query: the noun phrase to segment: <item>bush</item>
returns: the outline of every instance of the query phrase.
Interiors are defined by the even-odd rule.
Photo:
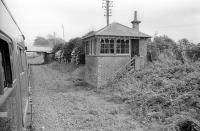
[[[114,89],[119,91],[119,96],[124,99],[126,103],[130,105],[131,109],[131,114],[139,121],[153,125],[153,123],[157,123],[164,128],[174,127],[178,124],[173,122],[179,121],[178,123],[189,120],[195,123],[200,127],[197,122],[200,122],[200,67],[200,62],[192,63],[188,64],[184,64],[174,61],[176,62],[166,63],[155,62],[142,70],[137,71],[120,80],[117,86],[116,85],[112,85]],[[184,116],[185,119],[180,119],[180,116]]]
[[[61,44],[57,44],[53,47],[52,52],[55,53],[60,50],[62,50],[62,49],[64,45],[60,43]]]
[[[194,62],[200,60],[200,46],[195,45],[195,47],[194,45],[191,49],[187,49],[186,52],[187,55],[190,59],[191,60]]]
[[[78,64],[80,63],[84,63],[84,59],[83,57],[85,53],[84,52],[84,46],[82,42],[81,38],[77,37],[77,38],[72,39],[64,45],[63,50],[63,55],[64,59],[68,62],[71,62],[72,57],[72,52],[74,53],[73,56],[74,54],[75,58],[78,62]]]

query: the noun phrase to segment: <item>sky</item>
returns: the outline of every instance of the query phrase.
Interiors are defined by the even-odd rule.
[[[102,0],[4,0],[15,18],[17,22],[24,34],[26,38],[26,43],[29,45],[33,43],[34,39],[38,36],[46,37],[53,34],[55,32],[57,37],[63,37],[63,34],[62,23],[64,27],[64,38],[67,42],[70,39],[83,36],[83,35],[92,30],[98,30],[106,26],[106,18],[104,15],[104,10],[102,7]],[[132,27],[131,21],[134,19],[134,11],[137,10],[138,14],[138,18],[141,22],[140,27],[140,31],[147,34],[152,36],[165,34],[176,41],[183,38],[186,38],[195,43],[200,43],[200,0],[113,0],[112,15],[110,18],[110,23],[117,22],[129,27]]]

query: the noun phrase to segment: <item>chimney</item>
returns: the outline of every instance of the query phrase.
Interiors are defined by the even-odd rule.
[[[135,31],[139,31],[139,25],[141,22],[142,21],[138,21],[137,18],[137,11],[135,11],[134,14],[134,20],[130,23],[132,23],[132,27]]]

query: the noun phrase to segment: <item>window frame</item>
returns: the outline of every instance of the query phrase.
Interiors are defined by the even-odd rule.
[[[88,55],[90,54],[90,50],[89,41],[86,41],[85,44],[85,54]]]
[[[119,55],[125,55],[130,54],[130,40],[118,39],[116,41],[116,54]]]
[[[105,55],[106,54],[110,54],[114,55],[115,51],[115,45],[114,47],[115,43],[114,39],[101,39],[100,42],[100,54]],[[111,42],[112,41],[114,42]]]
[[[4,77],[2,82],[4,82],[0,84],[4,86],[2,87],[4,88],[0,87],[0,94],[3,94],[4,93],[4,89],[7,88],[11,88],[13,83],[13,68],[12,66],[13,62],[12,64],[13,58],[12,59],[13,55],[13,47],[10,42],[9,40],[3,39],[1,38],[3,37],[0,37],[0,41],[1,45],[0,50],[2,59],[2,63],[1,62],[0,64],[2,64],[2,67],[3,77]]]
[[[19,46],[17,47],[18,53],[18,60],[19,64],[18,67],[19,65],[19,70],[20,72],[18,73],[23,73],[25,69],[24,67],[23,60],[23,48],[22,50]]]

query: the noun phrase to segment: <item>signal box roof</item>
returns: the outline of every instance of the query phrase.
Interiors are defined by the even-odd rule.
[[[139,31],[135,31],[134,29],[123,25],[119,23],[113,23],[95,32],[93,32],[89,33],[84,36],[83,35],[83,39],[84,39],[94,36],[121,36],[132,37],[147,38],[151,38],[151,36],[143,33]]]

